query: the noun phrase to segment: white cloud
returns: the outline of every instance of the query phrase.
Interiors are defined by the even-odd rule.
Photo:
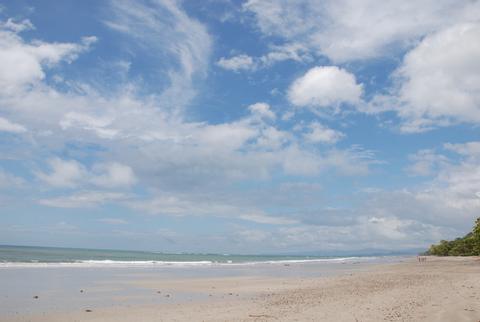
[[[0,117],[0,131],[14,133],[23,133],[27,131],[27,130],[23,125],[15,123],[12,122],[7,119]]]
[[[136,183],[137,179],[131,167],[117,162],[95,164],[90,170],[76,160],[64,160],[56,157],[48,160],[51,171],[47,173],[40,171],[35,172],[38,179],[53,187],[62,188],[78,188],[76,187],[92,184],[98,187],[109,188],[115,188],[130,187]]]
[[[59,197],[42,199],[38,200],[39,204],[51,207],[62,208],[87,208],[94,207],[110,202],[116,202],[126,200],[129,196],[125,194],[116,192],[92,191],[81,191],[67,196],[61,196]]]
[[[290,43],[300,43],[318,55],[324,55],[336,62],[345,62],[355,60],[372,58],[387,55],[397,48],[407,48],[417,40],[433,31],[460,21],[472,21],[477,20],[480,13],[480,5],[477,1],[427,0],[409,2],[392,0],[379,2],[372,0],[329,0],[325,1],[311,0],[298,1],[294,0],[250,0],[243,5],[244,9],[253,13],[260,31],[266,35],[278,37]]]
[[[448,143],[444,144],[444,148],[447,150],[452,151],[461,155],[465,156],[469,158],[480,158],[480,142],[475,141],[471,142],[456,144]]]
[[[0,23],[0,26],[4,29],[10,30],[16,33],[18,33],[26,30],[35,29],[32,23],[27,19],[25,19],[19,22],[15,22],[12,18],[8,18],[6,22],[2,23]]]
[[[203,195],[197,195],[193,194],[189,195],[173,195],[165,193],[157,193],[157,195],[148,200],[140,200],[132,201],[128,203],[131,208],[137,210],[145,211],[153,215],[173,216],[177,217],[186,216],[212,216],[222,218],[240,219],[256,223],[275,225],[291,225],[299,222],[295,219],[286,217],[279,215],[271,215],[257,209],[252,209],[248,206],[236,204],[236,202],[230,203],[219,196],[216,198],[207,198]]]
[[[243,55],[232,56],[234,57],[226,58],[222,57],[217,61],[217,65],[223,68],[223,69],[230,70],[237,72],[241,70],[253,70],[257,67],[252,57],[242,54]]]
[[[47,161],[51,169],[49,173],[38,171],[34,174],[42,181],[49,185],[56,187],[60,187],[73,188],[77,186],[85,177],[86,173],[86,169],[81,164],[74,160],[63,160],[59,158],[53,158]]]
[[[441,167],[433,183],[432,188],[434,194],[430,194],[424,198],[434,197],[436,193],[437,198],[442,198],[444,203],[455,209],[460,209],[465,211],[467,216],[475,216],[480,210],[480,198],[477,197],[480,190],[480,154],[478,150],[478,146],[480,142],[470,142],[463,144],[458,144],[446,145],[447,149],[460,153],[460,160],[455,163],[452,161]]]
[[[199,130],[195,139],[199,144],[203,144],[208,148],[215,148],[213,149],[232,151],[241,148],[248,140],[254,138],[257,134],[257,130],[241,122],[235,122],[233,123],[229,123],[205,126],[200,129]]]
[[[93,132],[101,138],[109,139],[113,139],[118,133],[118,131],[108,127],[112,124],[112,119],[107,117],[98,117],[80,113],[76,112],[67,112],[62,118],[59,123],[60,127],[64,130],[71,128],[78,128]]]
[[[309,141],[315,143],[320,143],[333,144],[345,137],[345,135],[341,132],[327,127],[317,122],[312,122],[308,127],[308,132],[304,133],[304,138]]]
[[[154,52],[156,57],[166,57],[157,61],[156,67],[163,63],[163,70],[155,70],[155,74],[161,72],[169,79],[170,85],[163,89],[159,102],[162,102],[163,107],[178,112],[187,105],[196,94],[194,83],[196,77],[202,78],[206,76],[212,47],[212,41],[205,25],[187,15],[181,7],[179,2],[167,0],[168,1],[152,1],[148,2],[130,1],[112,1],[109,16],[105,19],[105,24],[114,30],[125,34],[142,46]]]
[[[319,108],[332,107],[337,107],[343,103],[355,104],[360,102],[360,98],[363,91],[362,85],[357,83],[354,75],[343,69],[333,66],[322,66],[312,68],[303,75],[294,81],[290,87],[288,93],[288,97],[291,103],[298,106],[307,106]]]
[[[260,62],[262,67],[268,67],[278,62],[281,62],[287,60],[292,60],[298,62],[308,62],[312,60],[312,56],[308,53],[308,49],[305,45],[298,43],[287,43],[289,44],[277,45],[270,45],[269,48],[270,51],[266,54],[258,58],[259,62]]]
[[[317,154],[315,148],[308,151],[301,150],[298,145],[292,145],[285,148],[279,156],[281,160],[281,164],[286,174],[303,176],[308,177],[313,177],[320,174],[328,169],[334,171],[342,175],[365,175],[369,173],[369,167],[373,164],[380,163],[375,158],[372,152],[353,145],[350,149],[344,150],[333,149],[322,155]]]
[[[252,114],[269,119],[274,120],[276,117],[275,113],[271,110],[270,106],[266,103],[258,102],[247,107]]]
[[[286,248],[298,251],[312,251],[327,254],[334,254],[338,256],[339,252],[346,251],[386,251],[390,252],[395,250],[416,249],[420,247],[426,247],[444,236],[449,236],[458,231],[425,223],[411,219],[404,219],[393,216],[361,216],[347,225],[307,225],[281,226],[276,229],[263,230],[259,229],[239,229],[236,234],[238,240],[249,245],[261,243],[263,248],[274,251],[279,251]]]
[[[96,165],[95,171],[101,173],[91,179],[94,184],[98,186],[110,188],[121,187],[128,187],[133,185],[138,181],[131,167],[121,164],[117,162],[112,162],[112,163]]]
[[[376,159],[374,152],[363,148],[359,146],[352,145],[349,149],[344,150],[338,149],[332,150],[327,156],[325,161],[328,167],[332,168],[334,170],[339,174],[344,175],[365,175],[369,174],[371,165],[384,163],[381,161]]]
[[[480,24],[469,23],[457,25],[428,36],[416,47],[405,56],[403,63],[396,73],[400,85],[397,94],[397,112],[404,121],[402,130],[406,132],[416,132],[430,129],[435,127],[458,122],[475,123],[480,123],[480,65],[478,57],[480,57]]]
[[[428,176],[432,175],[437,174],[439,168],[445,166],[448,162],[448,158],[442,155],[435,153],[435,151],[428,149],[424,149],[426,150],[421,150],[414,154],[409,156],[409,159],[414,163],[406,169],[410,175],[421,176]]]
[[[260,134],[257,138],[254,146],[262,150],[273,151],[279,152],[283,149],[281,148],[287,146],[293,141],[292,134],[286,131],[282,131],[272,126],[267,126],[262,129]]]
[[[410,168],[422,174],[433,175],[432,179],[421,187],[414,190],[397,193],[396,200],[389,200],[384,207],[394,209],[396,204],[398,217],[407,216],[421,218],[426,221],[440,225],[459,225],[472,222],[478,215],[480,211],[480,199],[478,195],[480,188],[480,154],[477,149],[479,142],[469,142],[462,144],[446,144],[444,148],[448,151],[460,153],[447,158],[444,154],[433,154],[430,150],[419,151],[413,159],[414,165]]]
[[[50,168],[36,173],[38,178],[47,185],[35,189],[41,195],[35,198],[43,206],[69,208],[98,207],[111,204],[129,207],[137,212],[171,216],[209,216],[242,220],[269,225],[296,225],[302,220],[289,214],[266,212],[265,201],[255,196],[248,198],[236,188],[244,183],[259,182],[261,186],[268,177],[289,175],[313,178],[329,170],[348,175],[362,175],[368,173],[370,164],[375,162],[373,156],[356,148],[344,150],[315,146],[298,134],[276,124],[276,116],[271,105],[261,102],[248,106],[249,114],[237,120],[215,123],[185,121],[183,114],[172,116],[155,97],[137,95],[135,85],[125,84],[117,91],[108,92],[104,95],[88,84],[71,81],[63,83],[67,87],[61,92],[41,79],[31,88],[22,88],[8,97],[0,95],[0,107],[8,113],[12,123],[25,124],[35,143],[25,142],[20,148],[32,155],[50,155],[55,151],[61,151],[73,159],[90,161],[84,165],[78,161],[55,158],[49,160]],[[315,133],[318,128],[313,127],[311,140],[335,141],[342,135],[322,127],[323,134]],[[129,188],[135,184],[151,194],[147,197],[131,195],[119,189]],[[299,193],[294,203],[300,207],[305,204],[303,198],[314,190],[309,188],[307,193]],[[188,81],[188,58],[177,72]],[[343,92],[341,98],[328,98],[339,103],[349,99]],[[202,68],[193,66],[192,75],[202,74]],[[65,194],[64,188],[76,188],[71,194]],[[36,164],[42,164],[44,160],[31,160]],[[43,74],[48,67],[40,64]],[[288,236],[293,241],[293,231]],[[281,199],[280,194],[271,197]],[[337,69],[340,74],[345,71]]]
[[[268,68],[276,63],[288,60],[292,60],[298,62],[308,62],[312,60],[312,58],[308,51],[308,48],[299,43],[287,43],[289,44],[277,45],[269,45],[268,52],[265,54],[258,57],[254,57],[244,54],[233,56],[229,58],[222,57],[217,61],[217,65],[224,69],[238,72],[243,70],[248,71],[255,71],[262,68]]]
[[[313,176],[319,173],[325,169],[327,165],[325,161],[312,152],[304,152],[300,150],[298,146],[292,146],[288,147],[282,157],[282,162],[283,170],[288,174],[292,175]]]
[[[352,162],[352,153],[321,151],[310,152],[308,145],[286,129],[281,131],[274,123],[275,115],[271,107],[264,102],[249,106],[250,114],[238,120],[215,124],[189,122],[183,121],[183,114],[170,113],[156,97],[137,97],[135,84],[126,83],[116,91],[104,95],[89,84],[70,81],[63,84],[68,87],[61,92],[42,80],[36,87],[23,88],[13,96],[0,95],[0,105],[12,118],[11,123],[24,124],[38,144],[23,148],[36,150],[31,153],[44,153],[43,148],[60,151],[65,148],[65,143],[76,142],[93,145],[102,149],[102,158],[128,166],[142,185],[165,188],[194,189],[205,185],[212,189],[220,189],[234,180],[240,180],[265,178],[278,171],[301,173],[308,176],[317,175],[324,169],[337,167],[331,160],[338,159],[340,166],[339,171],[346,169],[348,173],[357,173],[351,169],[358,169],[359,165],[346,166]],[[70,167],[71,172],[39,172],[39,178],[53,187],[95,186],[112,189],[115,181],[105,168],[101,174],[94,166],[88,168],[77,164],[79,168]],[[127,175],[119,186],[131,186],[133,176]],[[360,162],[363,174],[365,163]],[[18,42],[24,41],[18,36]],[[300,161],[299,166],[294,163]]]
[[[17,33],[32,27],[30,21],[24,21],[20,23],[15,23],[11,20],[6,21],[8,22],[0,26],[0,69],[3,71],[0,74],[0,92],[4,94],[11,94],[23,87],[35,85],[39,81],[45,78],[45,69],[52,67],[63,61],[70,62],[76,59],[79,54],[89,49],[92,44],[96,41],[96,37],[83,37],[81,44],[65,43],[47,43],[40,41],[24,42]]]

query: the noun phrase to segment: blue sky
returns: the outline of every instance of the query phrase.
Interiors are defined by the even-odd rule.
[[[307,252],[328,253],[368,250],[402,250],[426,247],[431,243],[467,233],[480,209],[480,2],[474,1],[306,1],[166,1],[3,1],[0,6],[0,244],[11,244],[202,252],[259,253]]]

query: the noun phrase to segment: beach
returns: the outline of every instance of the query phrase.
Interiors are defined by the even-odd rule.
[[[8,287],[3,289],[1,296],[8,307],[1,308],[0,321],[473,321],[480,322],[480,259],[476,257],[461,258],[457,257],[443,258],[429,257],[425,263],[419,263],[414,257],[391,262],[367,263],[350,262],[330,264],[304,263],[273,265],[263,268],[246,268],[230,270],[205,268],[201,276],[191,274],[196,268],[173,274],[151,270],[139,270],[123,269],[112,275],[111,268],[100,269],[96,268],[17,268],[0,270],[1,282]],[[42,293],[40,282],[31,292],[15,290],[15,278],[22,278],[21,288],[26,288],[38,278],[43,278],[46,291]]]

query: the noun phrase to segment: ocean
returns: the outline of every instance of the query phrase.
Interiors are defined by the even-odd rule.
[[[281,264],[315,262],[362,262],[375,260],[379,257],[368,256],[354,257],[297,256],[269,255],[243,255],[221,254],[202,254],[186,253],[176,254],[156,252],[88,249],[20,246],[0,246],[0,267],[100,267],[145,267],[168,266],[222,266],[266,264]]]

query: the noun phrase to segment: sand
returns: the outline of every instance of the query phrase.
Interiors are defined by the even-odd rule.
[[[247,276],[235,277],[161,280],[151,276],[129,282],[139,288],[150,290],[153,297],[172,297],[172,302],[163,302],[158,304],[140,303],[133,305],[112,305],[61,311],[24,314],[19,310],[18,314],[0,317],[0,321],[266,321],[440,321],[457,322],[465,321],[480,322],[480,258],[437,258],[429,257],[426,263],[418,263],[414,258],[401,263],[375,265],[362,272],[346,273],[336,276],[307,278],[285,277],[278,278]],[[179,292],[186,292],[199,295],[196,299],[177,300],[173,298]]]

